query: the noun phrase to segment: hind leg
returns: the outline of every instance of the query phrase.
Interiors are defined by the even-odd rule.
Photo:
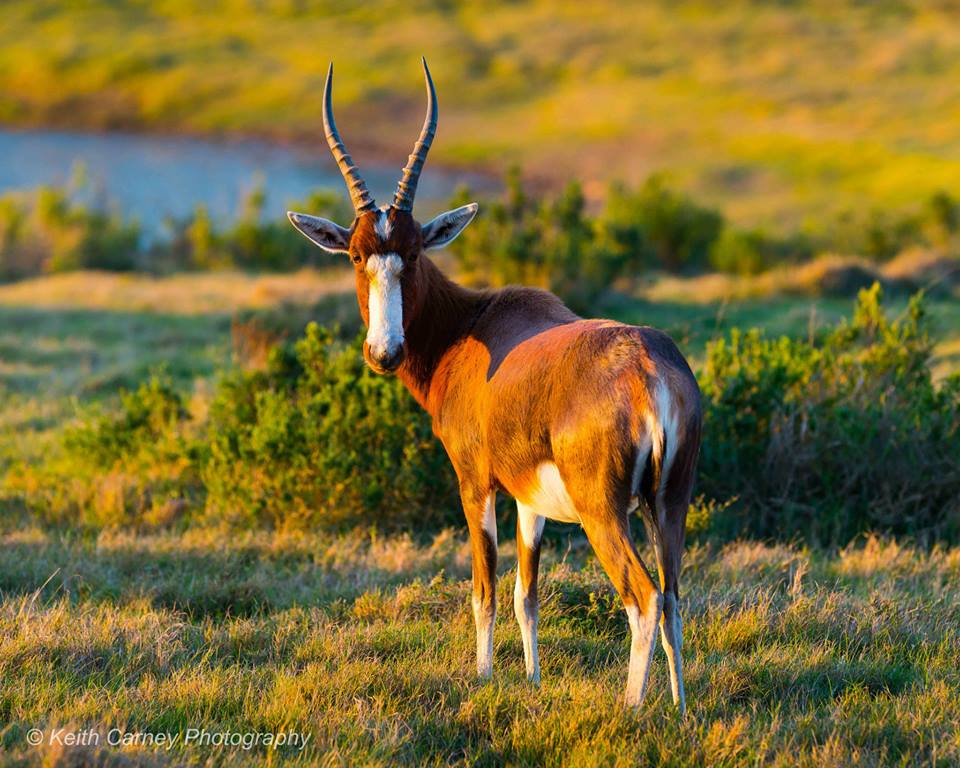
[[[660,625],[661,637],[668,659],[671,683],[671,691],[674,704],[678,706],[681,716],[685,714],[686,706],[683,678],[681,653],[682,645],[682,621],[679,610],[678,597],[674,591],[665,591],[664,596],[664,605]]]
[[[674,470],[666,482],[666,486],[648,501],[648,508],[656,511],[647,522],[647,527],[656,551],[659,579],[664,598],[664,606],[660,624],[661,637],[668,660],[673,701],[683,716],[686,709],[682,663],[682,621],[679,609],[679,592],[678,583],[685,537],[685,523],[690,497],[698,444],[694,443],[692,448],[687,444],[681,444]]]
[[[663,645],[668,661],[673,702],[680,710],[682,716],[685,712],[685,698],[683,681],[681,651],[682,645],[682,622],[679,610],[678,579],[680,560],[680,553],[674,535],[668,540],[659,532],[657,522],[649,512],[645,511],[643,518],[648,537],[655,550],[660,586],[663,596],[663,609],[660,621],[660,632]],[[668,518],[664,513],[657,517],[666,524]],[[655,507],[656,503],[652,498],[646,503]]]
[[[631,632],[630,658],[625,700],[628,706],[638,706],[642,701],[645,693],[650,667],[656,644],[656,629],[661,617],[663,601],[661,593],[647,571],[635,549],[630,536],[627,514],[610,511],[600,515],[581,516],[587,536],[603,567],[623,601]]]

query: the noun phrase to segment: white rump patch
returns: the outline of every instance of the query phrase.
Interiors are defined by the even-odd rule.
[[[663,504],[663,498],[667,481],[677,447],[677,418],[671,395],[667,387],[662,382],[657,384],[656,400],[657,416],[661,432],[657,433],[659,440],[657,449],[661,456],[661,463],[660,482],[656,494],[657,513],[661,527],[665,523],[664,516],[666,511]],[[666,444],[664,451],[664,441]]]
[[[402,294],[400,280],[403,264],[401,257],[395,253],[372,255],[367,260],[366,270],[369,281],[369,297],[368,301],[369,325],[366,340],[374,357],[384,357],[396,351],[404,342],[402,302]]]
[[[555,521],[563,522],[580,523],[581,519],[560,475],[557,465],[552,462],[542,462],[536,469],[537,481],[528,498],[521,500],[523,504],[533,510],[538,514]]]
[[[663,495],[677,447],[677,419],[671,394],[663,383],[657,383],[655,395],[655,410],[646,415],[646,431],[637,449],[637,455],[631,478],[631,512],[639,506],[639,497],[640,485],[648,456],[652,451],[654,459],[660,462],[660,485],[655,489],[658,506]]]
[[[666,450],[662,460],[662,469],[661,474],[663,478],[667,478],[677,447],[677,418],[671,395],[666,385],[661,382],[657,387],[656,399],[657,409],[657,415],[663,435],[663,439],[666,443]],[[659,449],[663,451],[662,441]]]

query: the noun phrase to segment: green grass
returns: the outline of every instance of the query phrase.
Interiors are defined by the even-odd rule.
[[[541,622],[542,687],[535,690],[523,678],[521,640],[512,615],[512,577],[499,582],[494,682],[474,680],[467,544],[450,531],[420,545],[408,539],[267,534],[226,535],[217,529],[158,535],[103,534],[94,539],[23,529],[4,535],[0,549],[0,710],[7,725],[0,736],[9,761],[71,765],[108,759],[110,748],[34,748],[25,743],[26,729],[64,727],[180,733],[193,728],[310,733],[305,751],[178,746],[152,756],[168,763],[256,765],[269,758],[325,764],[528,765],[757,764],[801,765],[954,764],[960,759],[960,650],[954,640],[960,609],[957,591],[942,588],[960,577],[960,550],[924,552],[877,541],[833,555],[749,543],[689,549],[683,580],[688,717],[680,721],[670,701],[665,660],[657,651],[647,700],[639,713],[625,710],[618,699],[625,680],[628,640],[626,622],[608,582],[580,539],[545,551]],[[513,563],[513,542],[501,544],[500,574],[510,577]],[[151,757],[149,750],[126,754],[139,764]]]
[[[352,297],[340,293],[350,281],[350,273],[305,272],[289,276],[245,277],[241,275],[180,275],[167,278],[133,277],[88,273],[46,277],[0,288],[0,468],[39,455],[80,404],[113,400],[120,388],[133,389],[153,371],[163,370],[180,386],[195,390],[202,405],[217,371],[234,362],[230,319],[245,308],[262,309],[291,303],[308,308],[331,291],[341,298],[293,313],[322,323],[332,321],[355,325],[360,321]],[[629,323],[654,325],[672,334],[695,366],[702,362],[706,343],[734,327],[763,327],[772,335],[804,336],[849,314],[850,298],[809,298],[777,296],[699,303],[704,294],[695,282],[691,289],[673,280],[669,299],[655,300],[612,293],[595,313]],[[960,316],[956,301],[932,298],[928,303],[938,338],[936,365],[944,373],[957,369]],[[895,313],[907,305],[905,298],[887,302]]]
[[[76,413],[77,406],[115,399],[120,388],[134,389],[154,371],[163,371],[178,385],[202,393],[218,372],[232,363],[231,320],[236,313],[291,303],[310,306],[332,292],[338,294],[353,280],[351,274],[304,271],[289,275],[248,276],[237,273],[191,274],[160,278],[88,272],[47,277],[0,287],[0,472],[13,461],[28,460],[45,450],[55,430]]]
[[[617,599],[577,528],[549,524],[542,583],[541,642],[543,686],[533,690],[523,678],[522,645],[512,614],[513,513],[501,520],[499,611],[494,682],[481,684],[473,676],[474,641],[469,602],[469,550],[462,529],[434,536],[382,538],[367,530],[344,535],[167,527],[101,531],[37,527],[13,499],[0,497],[0,743],[6,762],[16,764],[256,764],[296,760],[325,765],[619,764],[802,765],[956,764],[960,759],[960,651],[958,647],[960,548],[928,550],[872,539],[841,552],[810,551],[781,544],[690,545],[681,584],[689,715],[681,722],[670,703],[665,660],[658,650],[647,703],[636,713],[618,703],[626,674],[629,632]],[[266,286],[240,276],[121,279],[81,273],[8,287],[0,298],[0,472],[44,458],[80,405],[112,402],[120,386],[134,387],[158,364],[192,394],[190,409],[206,408],[215,371],[232,362],[231,314],[242,309],[323,298],[311,275],[275,279]],[[702,359],[705,342],[732,325],[758,325],[797,336],[808,333],[812,305],[823,324],[849,312],[850,299],[755,298],[724,304],[688,301],[611,298],[601,314],[668,328],[694,359]],[[176,746],[171,752],[27,745],[28,728],[93,728],[103,735],[114,725],[133,731],[291,731],[311,734],[305,751]],[[956,306],[944,299],[930,303],[945,338],[957,337]],[[350,296],[305,313],[319,320],[356,314]]]
[[[361,163],[376,156],[401,164],[419,127],[423,98],[417,60],[427,54],[439,89],[443,116],[433,161],[501,169],[514,161],[548,182],[582,176],[591,195],[612,175],[636,181],[655,169],[668,169],[686,187],[743,223],[823,222],[823,214],[843,209],[909,207],[935,190],[952,186],[960,171],[956,104],[960,102],[960,37],[952,3],[897,2],[769,3],[756,0],[723,5],[689,2],[497,3],[379,0],[375,3],[187,2],[13,0],[5,4],[0,37],[0,122],[305,139],[321,145],[319,96],[328,60],[337,60],[339,123]]]

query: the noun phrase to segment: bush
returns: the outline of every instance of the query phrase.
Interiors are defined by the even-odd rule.
[[[960,530],[960,376],[936,388],[927,364],[931,349],[920,295],[913,298],[904,316],[890,321],[882,311],[879,285],[860,292],[852,322],[843,322],[818,342],[765,338],[760,331],[731,331],[730,336],[709,345],[705,370],[700,378],[706,406],[700,482],[707,495],[721,499],[737,496],[740,500],[713,520],[713,532],[723,538],[745,535],[782,539],[799,538],[818,543],[844,543],[863,531],[874,530],[925,538],[956,538]]]
[[[359,524],[385,529],[424,530],[462,520],[453,472],[440,443],[434,438],[429,419],[396,379],[374,375],[363,363],[359,339],[345,348],[336,346],[333,333],[312,323],[297,344],[274,347],[264,371],[236,372],[223,379],[209,412],[209,453],[202,474],[207,493],[207,516],[236,523],[337,528]]]
[[[153,451],[168,435],[173,427],[187,416],[181,396],[174,390],[170,380],[155,375],[133,392],[121,392],[121,404],[118,412],[103,414],[92,412],[78,424],[65,430],[64,443],[68,453],[77,459],[107,469],[118,461],[127,460],[144,451]]]
[[[710,257],[710,265],[717,271],[733,274],[752,275],[762,272],[769,266],[768,257],[770,249],[765,235],[758,230],[744,231],[727,228],[711,248]]]
[[[687,198],[669,189],[661,177],[653,177],[636,192],[620,184],[612,185],[605,209],[596,218],[587,215],[583,191],[577,182],[570,183],[555,197],[533,198],[524,190],[518,169],[513,169],[507,178],[507,187],[503,199],[486,204],[483,213],[451,247],[462,272],[469,278],[499,286],[514,283],[540,286],[555,292],[577,310],[586,311],[601,292],[607,289],[615,278],[655,267],[674,270],[706,267],[708,250],[721,231],[723,220],[719,213],[696,205]],[[451,204],[463,204],[470,193],[461,191]]]
[[[596,248],[593,224],[585,212],[585,201],[580,184],[569,183],[557,197],[538,200],[530,197],[523,188],[519,171],[514,168],[507,177],[507,188],[503,199],[486,204],[483,216],[477,219],[451,247],[461,269],[467,278],[499,286],[514,283],[539,286],[558,293],[576,308],[585,309],[601,290],[606,288],[614,274],[603,253]],[[452,203],[456,206],[465,202],[470,192],[462,191]]]
[[[761,229],[741,230],[726,226],[721,236],[711,246],[709,258],[710,267],[716,271],[741,275],[754,275],[779,265],[796,264],[809,260],[814,256],[817,247],[814,241],[808,235],[798,232],[785,237],[776,237]]]
[[[140,252],[140,229],[135,222],[125,221],[118,214],[88,207],[76,201],[67,190],[53,187],[42,187],[30,195],[10,194],[0,198],[0,279],[16,279],[44,272],[56,272],[80,269],[96,269],[127,271],[138,268]]]
[[[621,206],[627,211],[631,211],[644,240],[654,256],[656,264],[662,268],[671,271],[702,269],[707,266],[710,249],[723,230],[724,219],[718,211],[695,204],[689,197],[668,188],[665,177],[654,174],[633,195],[622,188],[619,194],[623,197],[619,202],[614,195],[613,206]]]
[[[166,524],[179,518],[221,521],[240,527],[372,527],[421,533],[462,523],[456,479],[428,418],[395,378],[374,375],[363,363],[360,337],[345,343],[332,331],[310,324],[298,341],[271,344],[258,370],[232,370],[222,377],[204,418],[191,418],[182,396],[161,376],[120,397],[113,410],[85,410],[42,464],[20,467],[5,478],[2,490],[18,494],[41,520],[91,525]],[[931,349],[921,297],[914,297],[903,316],[890,320],[883,314],[879,286],[861,292],[853,316],[814,340],[768,339],[759,331],[735,331],[710,345],[701,379],[705,418],[698,500],[687,522],[690,534],[720,540],[746,536],[842,545],[864,531],[883,531],[924,540],[960,538],[960,376],[935,386],[926,362]],[[301,314],[260,318],[259,330],[275,339],[302,326]]]
[[[183,516],[202,494],[196,472],[199,446],[189,433],[189,417],[181,397],[166,377],[153,376],[134,391],[121,393],[119,406],[109,409],[93,406],[82,411],[76,421],[65,428],[59,445],[51,449],[40,465],[21,465],[2,479],[2,489],[22,498],[27,509],[38,519],[48,523],[85,525],[97,529],[110,526],[168,524]]]
[[[722,213],[700,204],[669,185],[664,175],[653,175],[636,189],[617,182],[611,185],[603,205],[595,213],[589,210],[580,183],[570,182],[558,194],[532,195],[524,188],[518,168],[508,173],[502,198],[484,203],[482,214],[451,247],[462,273],[472,281],[497,286],[513,283],[536,285],[556,292],[578,311],[587,311],[617,278],[630,278],[654,269],[686,273],[712,269],[737,274],[753,274],[781,264],[798,262],[822,250],[861,255],[881,262],[909,247],[931,245],[945,251],[955,247],[960,230],[960,204],[947,193],[937,193],[911,213],[851,210],[834,219],[821,233],[770,234],[759,229],[740,230],[725,224]],[[343,263],[343,258],[323,252],[295,231],[283,216],[266,217],[264,187],[257,185],[246,194],[238,221],[218,228],[202,204],[186,218],[166,220],[166,235],[146,245],[136,222],[82,202],[90,197],[82,176],[65,188],[44,187],[32,194],[10,194],[0,197],[0,280],[16,279],[44,272],[79,269],[142,270],[159,273],[183,270],[235,269],[281,271]],[[320,190],[292,207],[346,223],[354,213],[343,195]],[[469,190],[460,190],[451,204],[456,205],[469,201]]]
[[[310,265],[318,266],[343,263],[342,257],[329,254],[316,247],[296,231],[284,217],[268,219],[264,216],[265,191],[258,184],[244,198],[240,218],[231,226],[221,229],[215,227],[205,206],[199,205],[190,218],[166,221],[168,238],[154,244],[148,261],[154,271],[226,269],[234,268],[271,271],[290,271]],[[315,192],[302,202],[293,203],[292,207],[343,222],[352,221],[353,212],[340,195],[327,192]]]

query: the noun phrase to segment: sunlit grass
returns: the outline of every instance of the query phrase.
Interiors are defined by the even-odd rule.
[[[353,286],[353,273],[346,268],[321,271],[307,269],[285,274],[248,274],[222,271],[189,273],[158,277],[142,274],[82,271],[40,277],[0,286],[0,306],[46,309],[100,310],[114,312],[134,312],[178,315],[229,314],[239,310],[270,307],[285,303],[312,304],[326,296],[351,290]]]
[[[180,534],[103,534],[90,540],[27,528],[4,535],[0,552],[0,670],[0,702],[9,725],[1,736],[8,755],[30,759],[44,753],[52,763],[102,754],[104,748],[36,751],[23,741],[27,728],[79,724],[177,731],[202,726],[247,730],[296,729],[313,734],[305,753],[285,748],[278,757],[380,764],[614,764],[727,764],[950,763],[960,758],[958,650],[949,638],[960,613],[957,594],[940,588],[960,576],[956,550],[922,551],[874,539],[833,556],[753,543],[690,548],[682,581],[689,716],[681,722],[670,703],[664,659],[658,651],[646,704],[636,714],[619,705],[628,649],[626,623],[604,574],[583,546],[550,545],[544,556],[541,621],[542,687],[535,690],[523,680],[521,639],[512,616],[513,543],[501,544],[495,682],[482,684],[473,677],[473,633],[469,607],[468,548],[460,534],[444,533],[431,541],[259,533],[225,536],[217,529]],[[217,752],[195,746],[174,750],[174,760],[257,764],[269,755],[265,750]],[[150,752],[130,750],[128,756],[144,761]]]

